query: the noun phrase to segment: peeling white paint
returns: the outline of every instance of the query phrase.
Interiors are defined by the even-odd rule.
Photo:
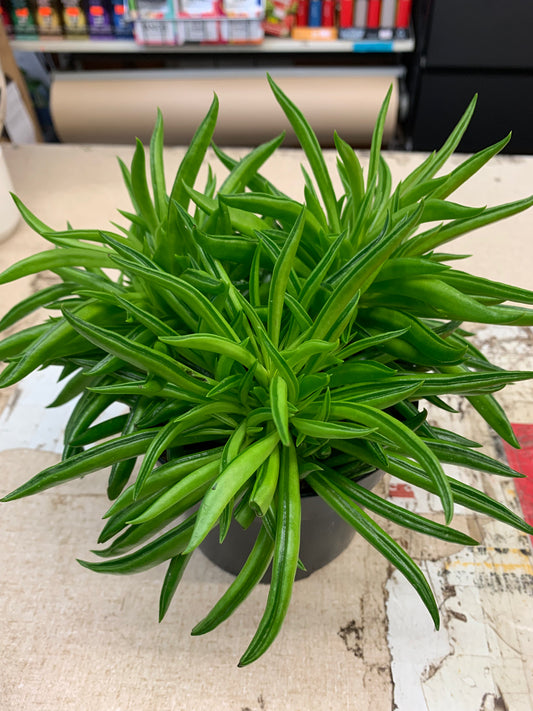
[[[57,408],[45,409],[55,399],[62,386],[56,383],[62,368],[53,366],[45,370],[33,372],[15,387],[7,405],[0,415],[0,451],[19,448],[24,448],[61,453],[64,427],[74,406],[73,402]]]
[[[532,556],[526,537],[495,522],[486,525],[485,546],[463,549],[458,553],[437,561],[424,563],[422,567],[435,592],[441,614],[441,631],[435,632],[427,612],[408,582],[396,570],[388,582],[387,616],[389,624],[388,641],[392,659],[391,668],[394,684],[394,701],[398,711],[488,711],[533,711],[533,677],[531,671],[531,651],[533,647],[533,573]],[[494,541],[500,542],[504,534],[508,546],[503,550],[490,544]]]
[[[14,388],[7,404],[0,414],[0,451],[23,448],[60,454],[63,449],[63,439],[64,429],[77,399],[59,407],[46,408],[58,395],[64,383],[57,382],[62,369],[57,366],[51,366],[43,370],[39,370],[30,374]],[[115,405],[106,410],[106,417],[122,413],[125,409],[119,405]]]

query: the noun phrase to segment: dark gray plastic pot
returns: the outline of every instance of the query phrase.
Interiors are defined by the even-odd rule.
[[[303,495],[302,500],[302,510],[300,558],[307,570],[297,569],[296,580],[307,577],[333,560],[348,546],[355,534],[354,529],[342,519],[317,495]],[[207,558],[224,570],[235,575],[239,573],[252,549],[261,525],[257,518],[245,531],[233,520],[224,542],[220,545],[218,528],[213,529],[199,547]],[[378,470],[359,479],[357,483],[368,489],[374,488],[383,476],[383,472]],[[270,567],[261,582],[270,582],[271,573]]]

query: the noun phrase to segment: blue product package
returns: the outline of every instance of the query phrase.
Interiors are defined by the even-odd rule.
[[[308,27],[320,27],[322,22],[322,4],[321,0],[310,0],[309,7],[309,17],[308,21],[309,23]]]

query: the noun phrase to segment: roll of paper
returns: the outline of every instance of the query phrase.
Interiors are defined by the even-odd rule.
[[[237,75],[221,73],[151,72],[89,73],[56,75],[51,88],[51,110],[57,134],[63,142],[131,144],[136,136],[147,142],[152,131],[158,106],[162,111],[165,124],[166,145],[187,145],[207,111],[216,92],[220,105],[215,141],[221,145],[250,146],[269,139],[284,130],[288,133],[285,145],[298,145],[294,133],[268,85],[265,72],[255,73],[245,72]],[[332,146],[334,129],[353,146],[369,146],[376,117],[390,85],[394,87],[384,131],[384,144],[393,136],[397,123],[399,96],[398,74],[395,70],[353,71],[338,71],[272,72],[273,78],[305,115],[311,124],[323,146]]]

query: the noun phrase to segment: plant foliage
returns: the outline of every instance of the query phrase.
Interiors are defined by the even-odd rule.
[[[447,142],[394,188],[380,145],[390,92],[376,121],[366,176],[353,149],[336,134],[337,166],[344,193],[338,197],[314,132],[292,102],[270,78],[271,88],[298,137],[309,164],[303,203],[284,194],[258,172],[283,141],[282,135],[256,148],[238,162],[215,146],[215,153],[229,171],[218,190],[211,170],[204,191],[194,188],[217,122],[217,97],[194,137],[169,190],[163,170],[163,121],[159,113],[145,166],[145,149],[139,140],[130,166],[119,164],[134,210],[122,213],[129,225],[112,231],[68,229],[58,232],[44,224],[15,198],[25,221],[55,248],[19,261],[0,275],[1,284],[47,269],[62,280],[17,304],[0,322],[4,330],[41,306],[56,312],[41,325],[20,330],[0,341],[0,358],[8,362],[0,377],[2,388],[16,383],[38,368],[62,365],[62,388],[52,406],[78,398],[67,425],[63,461],[42,471],[3,499],[16,499],[111,466],[107,495],[113,501],[100,537],[99,562],[79,561],[93,571],[125,574],[167,562],[159,615],[164,616],[192,553],[215,526],[223,540],[230,524],[247,526],[256,515],[263,524],[250,557],[225,594],[192,633],[206,633],[227,618],[257,584],[272,560],[272,580],[263,619],[240,664],[255,661],[274,641],[288,607],[299,560],[301,487],[310,487],[408,578],[438,625],[438,611],[431,589],[416,564],[371,516],[372,512],[419,532],[463,544],[475,542],[458,531],[398,507],[357,484],[358,477],[378,468],[440,497],[447,525],[452,521],[454,502],[531,533],[532,529],[500,503],[445,473],[442,463],[453,463],[500,476],[518,476],[516,472],[476,450],[477,444],[430,424],[418,403],[422,398],[449,410],[443,395],[463,395],[503,439],[517,446],[510,424],[493,394],[507,384],[532,377],[530,372],[505,371],[491,364],[470,342],[461,322],[533,326],[533,292],[473,276],[448,264],[455,257],[437,251],[451,239],[530,207],[533,198],[489,208],[467,207],[447,198],[507,144],[508,138],[470,157],[448,174],[439,174],[468,125],[476,101],[472,102]],[[110,405],[118,401],[126,407],[124,416],[105,416]],[[169,460],[156,466],[165,451]]]

